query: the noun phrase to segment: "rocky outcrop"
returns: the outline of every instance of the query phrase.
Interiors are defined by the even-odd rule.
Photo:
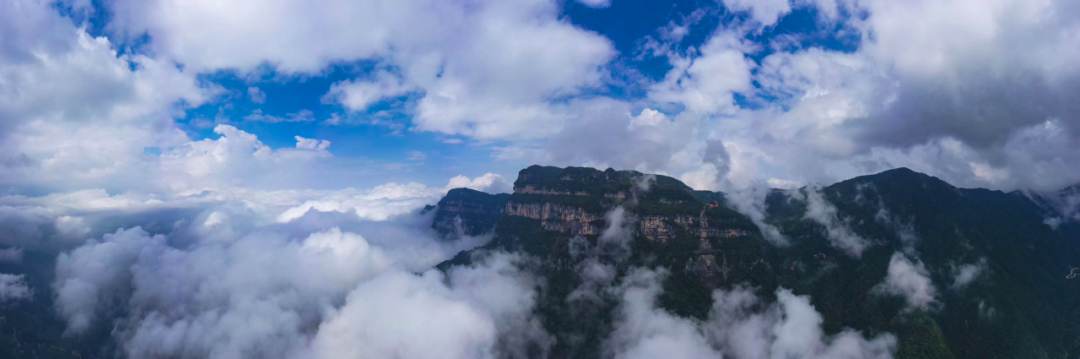
[[[639,228],[643,236],[651,241],[663,243],[667,243],[675,237],[677,232],[677,227],[693,236],[707,238],[731,238],[754,235],[752,233],[744,229],[723,228],[716,226],[710,226],[707,219],[702,216],[679,215],[675,216],[644,216],[640,218]]]
[[[525,217],[540,220],[544,229],[577,235],[600,235],[602,215],[591,213],[579,208],[549,203],[521,203],[507,202],[505,209],[506,215]]]
[[[588,193],[581,191],[572,192],[570,191],[563,191],[549,190],[542,188],[538,188],[531,185],[527,185],[523,187],[514,187],[514,193],[525,194],[552,195],[564,195],[587,196]]]

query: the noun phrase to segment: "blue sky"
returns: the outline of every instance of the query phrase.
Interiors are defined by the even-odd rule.
[[[270,65],[255,74],[239,74],[233,70],[224,70],[203,76],[203,80],[222,86],[226,92],[219,99],[188,111],[186,122],[195,138],[217,138],[211,128],[199,128],[190,122],[198,118],[213,119],[221,113],[230,118],[239,119],[256,110],[271,116],[283,117],[306,110],[311,111],[317,121],[292,123],[265,123],[237,120],[236,127],[257,135],[265,143],[273,147],[291,147],[295,142],[293,135],[331,140],[335,156],[364,158],[380,162],[405,164],[404,178],[411,176],[441,180],[463,172],[477,175],[493,171],[512,174],[529,163],[522,162],[499,163],[491,161],[490,146],[500,146],[500,141],[445,143],[444,140],[460,137],[415,130],[410,124],[408,108],[415,105],[414,96],[404,96],[381,101],[365,111],[353,112],[340,105],[323,101],[323,97],[334,83],[354,78],[369,76],[376,66],[372,60],[360,60],[350,63],[335,64],[317,74],[290,75],[277,73]],[[620,56],[613,61],[623,68],[612,69],[610,84],[593,90],[606,96],[627,99],[642,98],[642,86],[633,82],[638,75],[657,81],[671,68],[664,57],[642,56],[641,46],[646,37],[659,35],[657,30],[671,22],[681,22],[697,10],[712,15],[692,23],[692,33],[679,46],[685,48],[700,45],[723,19],[739,16],[727,12],[722,5],[712,1],[644,2],[617,2],[608,7],[598,9],[569,1],[563,4],[559,18],[574,25],[600,34],[611,40]],[[334,114],[363,120],[378,119],[387,123],[338,126],[322,123]],[[248,87],[257,87],[267,95],[264,103],[254,103],[248,95]],[[786,22],[762,32],[758,38],[765,44],[774,32],[785,33]],[[414,151],[423,152],[427,158],[422,165],[409,159]],[[811,10],[810,15],[799,17],[796,21],[809,22],[795,27],[815,26]]]
[[[269,65],[248,74],[228,69],[201,75],[200,80],[224,88],[223,93],[206,103],[188,110],[185,118],[179,120],[195,139],[218,137],[209,126],[198,126],[197,120],[211,120],[224,115],[238,129],[257,135],[261,141],[275,148],[290,147],[295,143],[294,136],[331,140],[334,156],[400,165],[386,180],[422,179],[431,178],[436,181],[462,173],[477,175],[493,171],[510,175],[530,163],[519,161],[491,161],[491,146],[506,145],[500,141],[445,143],[448,139],[463,139],[459,137],[417,130],[410,123],[410,107],[416,105],[416,94],[381,100],[365,111],[354,111],[323,100],[333,83],[370,76],[377,66],[377,61],[363,60],[335,63],[313,74],[281,74]],[[715,1],[644,2],[636,1],[614,2],[609,7],[595,8],[572,1],[561,3],[560,20],[610,39],[619,55],[610,62],[607,84],[589,91],[599,95],[630,101],[645,98],[645,82],[662,80],[672,66],[665,57],[652,55],[644,46],[648,39],[661,37],[660,29],[670,24],[686,25],[690,32],[674,46],[679,52],[701,46],[718,27],[750,21],[748,13],[731,11]],[[842,33],[844,23],[823,21],[815,8],[807,6],[795,9],[775,24],[746,34],[745,39],[760,46],[746,57],[758,61],[778,50],[771,45],[778,37],[797,37],[791,47],[815,47],[848,52],[857,49],[860,37]],[[311,111],[314,121],[267,123],[242,120],[254,111],[281,118],[304,111]],[[100,23],[108,20],[109,9],[98,4],[93,9],[96,16],[88,27],[94,35],[109,36],[109,30]],[[333,115],[371,121],[376,119],[381,123],[338,126],[324,123]],[[266,95],[260,103],[254,103],[248,92],[253,86]],[[753,108],[762,105],[741,99],[742,106]],[[416,152],[423,153],[427,160],[415,161]],[[135,49],[142,42],[150,39],[137,39]]]
[[[39,140],[7,143],[15,162],[30,164],[3,182],[16,194],[105,187],[114,193],[131,190],[126,171],[183,158],[185,167],[198,164],[190,151],[202,140],[225,147],[224,132],[255,136],[252,152],[265,145],[287,157],[295,148],[314,157],[293,164],[306,170],[290,170],[278,160],[252,159],[284,173],[278,179],[255,173],[214,177],[212,183],[258,183],[263,188],[364,188],[392,182],[442,186],[451,177],[496,174],[511,183],[518,169],[533,164],[629,169],[673,175],[698,188],[733,191],[760,183],[783,187],[817,182],[827,183],[904,165],[962,185],[998,188],[1057,188],[1080,181],[1079,170],[1057,170],[1075,161],[1076,113],[1068,104],[1077,67],[1063,60],[1074,38],[1045,35],[1074,31],[1072,9],[1056,2],[1027,6],[1003,0],[977,13],[954,17],[941,15],[966,5],[835,0],[563,1],[537,0],[428,3],[424,0],[251,4],[227,1],[214,6],[176,0],[34,1],[43,7],[23,25],[40,33],[37,44],[58,44],[51,49],[9,48],[11,54],[50,52],[57,59],[91,39],[112,53],[99,61],[128,64],[108,88],[88,64],[69,64],[85,70],[69,82],[116,90],[79,93],[56,111],[63,121],[90,126],[44,131],[42,113],[11,113],[14,138]],[[79,137],[78,132],[99,133],[114,129],[98,143],[44,140],[50,136]],[[297,137],[329,141],[329,147],[300,149]],[[240,163],[222,162],[223,168],[241,168]],[[97,108],[95,120],[80,113]],[[50,149],[32,143],[55,143]]]

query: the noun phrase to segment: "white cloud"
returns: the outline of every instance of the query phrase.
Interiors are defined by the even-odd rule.
[[[891,258],[884,282],[874,287],[874,292],[903,296],[909,309],[929,310],[936,301],[936,295],[937,291],[930,279],[928,272],[921,260],[911,261],[902,253],[896,252]]]
[[[710,316],[709,331],[725,348],[724,353],[736,358],[760,358],[773,357],[796,358],[891,358],[898,344],[894,335],[886,333],[873,338],[866,338],[860,333],[847,328],[832,336],[825,335],[821,327],[824,318],[815,310],[808,297],[795,295],[788,290],[781,288],[776,291],[777,302],[769,305],[759,312],[751,310],[761,301],[745,287],[738,287],[731,291],[714,291],[714,304]]]
[[[372,75],[372,81],[347,80],[333,84],[328,92],[323,98],[323,102],[337,103],[353,111],[364,111],[371,105],[383,99],[398,97],[413,91],[413,87],[406,85],[402,79],[386,71],[379,71]]]
[[[330,145],[330,141],[326,140],[321,140],[305,138],[300,136],[294,136],[298,143],[294,146],[298,149],[321,151],[325,151]]]
[[[427,155],[425,153],[418,151],[409,151],[408,153],[407,151],[409,161],[421,161],[421,162],[427,159]]]
[[[34,185],[49,189],[77,185],[110,183],[118,186],[135,185],[141,181],[122,178],[126,174],[141,172],[143,148],[173,146],[188,141],[187,137],[172,121],[178,110],[204,103],[219,90],[214,86],[202,87],[191,71],[179,69],[173,62],[136,54],[118,54],[109,40],[103,37],[94,38],[61,16],[47,2],[5,2],[0,11],[0,22],[5,23],[5,44],[0,50],[0,129],[0,165],[3,169],[0,181],[5,185]]]
[[[315,119],[312,111],[308,110],[303,110],[293,113],[288,114],[284,117],[275,116],[263,113],[261,109],[256,109],[250,114],[244,117],[245,120],[249,121],[273,123],[292,122],[313,122]]]
[[[427,268],[481,243],[469,237],[452,243],[439,241],[429,227],[431,217],[412,214],[374,222],[349,214],[309,213],[284,225],[265,219],[283,205],[272,205],[281,194],[263,193],[245,207],[232,202],[210,202],[195,219],[178,221],[166,235],[152,235],[139,228],[116,231],[59,256],[55,287],[57,310],[68,324],[68,332],[76,335],[104,322],[102,316],[124,307],[124,315],[115,335],[123,351],[131,357],[189,355],[228,358],[254,355],[272,357],[336,357],[359,350],[372,355],[394,353],[410,357],[424,357],[433,353],[458,353],[468,358],[485,353],[507,353],[526,344],[548,347],[551,340],[531,315],[535,296],[533,278],[517,268],[524,259],[505,254],[494,254],[470,267],[452,269],[446,276]],[[370,190],[365,197],[370,200],[407,200],[415,195],[400,187],[388,186]],[[352,321],[358,317],[368,318],[394,314],[401,326],[392,328],[382,323]],[[356,341],[371,337],[376,332],[383,338],[358,347]],[[423,348],[411,344],[422,336],[426,342],[443,345]],[[416,319],[411,325],[404,318],[409,315]]]
[[[457,299],[451,291],[443,285],[437,272],[429,272],[420,277],[405,273],[395,273],[384,276],[362,286],[350,294],[344,307],[332,318],[321,326],[313,345],[314,357],[325,358],[356,357],[389,357],[412,358],[442,357],[449,358],[477,358],[490,357],[496,334],[495,326],[491,319]]]
[[[806,211],[804,218],[812,220],[825,228],[827,238],[833,246],[844,251],[849,255],[858,258],[869,245],[868,241],[853,231],[845,219],[841,219],[835,206],[828,202],[819,188],[815,186],[807,186],[805,191],[806,199]]]
[[[313,356],[323,358],[354,357],[382,357],[425,358],[434,356],[452,358],[486,358],[499,356],[523,358],[526,345],[537,344],[543,349],[552,342],[530,315],[535,299],[530,276],[516,268],[514,263],[521,259],[503,253],[486,258],[480,265],[452,269],[445,279],[440,272],[430,271],[421,274],[391,273],[362,285],[350,294],[344,306],[321,325],[313,341]]]
[[[29,287],[25,281],[24,275],[14,275],[12,274],[0,273],[0,305],[5,305],[23,300],[31,299],[34,291]]]
[[[493,194],[502,193],[509,193],[513,191],[512,183],[508,182],[503,176],[492,173],[487,173],[482,176],[472,179],[465,176],[457,176],[451,179],[446,189],[459,188],[468,188]]]
[[[450,189],[463,187],[493,193],[506,193],[512,191],[511,185],[500,175],[489,173],[473,179],[464,176],[457,176],[450,179],[446,187],[435,188],[416,183],[403,184],[391,183],[380,185],[366,191],[349,189],[319,193],[308,197],[314,197],[292,206],[277,216],[277,222],[286,223],[302,217],[309,211],[313,210],[323,212],[353,212],[361,218],[380,221],[396,216],[412,212],[428,204],[434,204]]]
[[[616,313],[616,321],[614,329],[604,343],[605,353],[609,356],[624,358],[700,358],[721,356],[710,344],[702,330],[693,321],[673,315],[657,307],[656,298],[661,292],[660,280],[666,273],[639,269],[631,272],[625,277],[617,289],[620,299],[620,305]]]
[[[614,330],[604,344],[605,352],[616,357],[645,358],[660,356],[678,358],[726,357],[737,358],[891,358],[898,342],[892,334],[885,334],[869,339],[848,328],[833,336],[825,335],[821,326],[823,319],[810,303],[808,297],[795,295],[785,289],[777,289],[775,303],[764,303],[750,290],[744,287],[737,287],[730,291],[718,290],[713,292],[713,306],[707,319],[701,322],[675,316],[657,307],[656,298],[661,291],[660,282],[665,275],[663,271],[636,269],[626,276],[620,286],[612,289],[621,298]]]
[[[767,207],[765,201],[771,190],[767,184],[763,182],[756,182],[755,184],[740,191],[731,192],[727,194],[726,199],[729,205],[753,221],[753,222],[759,229],[763,237],[774,245],[781,247],[790,245],[790,240],[780,232],[778,228],[766,222],[765,223]]]
[[[636,228],[636,218],[631,214],[627,212],[623,206],[617,206],[604,215],[607,226],[601,232],[597,242],[598,250],[611,255],[615,260],[620,261],[627,259],[631,253],[631,248],[632,236]]]
[[[118,1],[112,4],[114,29],[130,35],[147,34],[154,40],[147,45],[157,53],[200,72],[231,68],[250,73],[266,63],[284,73],[317,73],[332,63],[372,59],[400,73],[377,72],[371,81],[355,79],[334,85],[327,98],[355,111],[363,110],[375,101],[415,91],[421,94],[413,120],[418,129],[485,138],[527,137],[545,133],[536,131],[533,125],[560,126],[565,116],[548,98],[574,94],[600,84],[603,66],[616,54],[611,43],[603,36],[577,28],[559,18],[560,4],[545,0],[487,1],[465,4],[425,0],[391,1],[376,0],[360,1],[322,0],[317,3],[290,1],[258,6],[240,1],[229,1],[212,5],[189,1],[161,0],[148,2]],[[490,49],[500,49],[494,57]],[[240,13],[252,16],[233,16]]]
[[[247,91],[250,101],[254,103],[259,104],[265,103],[267,97],[265,93],[260,88],[253,86],[248,87]]]
[[[327,150],[329,142],[302,138],[298,138],[296,148],[272,149],[260,141],[256,136],[227,125],[218,125],[214,130],[221,138],[189,142],[166,151],[161,155],[158,163],[160,174],[157,179],[163,188],[173,191],[199,191],[209,188],[242,185],[250,186],[256,181],[284,181],[288,179],[313,175],[304,170],[319,160],[333,157]],[[270,172],[277,172],[273,177]]]
[[[432,188],[416,183],[402,184],[390,183],[378,186],[366,191],[351,189],[336,191],[305,201],[282,212],[276,219],[283,224],[299,218],[309,211],[314,210],[324,212],[346,212],[353,211],[361,218],[376,220],[384,220],[393,216],[411,212],[427,204],[437,202],[439,197],[447,190],[438,188]]]
[[[753,159],[768,164],[769,170],[756,175],[803,182],[831,182],[903,165],[939,177],[958,185],[1009,189],[1028,187],[1056,189],[1075,183],[1080,176],[1066,164],[1076,162],[1075,133],[1069,123],[1069,99],[1080,92],[1073,79],[1080,77],[1079,68],[1060,62],[1080,45],[1078,9],[1064,1],[1027,2],[1006,0],[983,3],[959,1],[897,3],[888,1],[814,2],[827,21],[839,20],[861,37],[860,47],[853,52],[832,51],[814,47],[780,51],[765,57],[753,79],[762,86],[749,100],[765,106],[742,111],[713,130],[729,145],[757,149]],[[838,5],[848,12],[865,12],[866,18],[836,19]],[[722,28],[713,37],[725,38],[730,30]],[[692,109],[694,102],[678,100]]]
[[[740,34],[735,32],[717,32],[700,49],[700,55],[696,57],[686,57],[674,56],[668,57],[673,67],[665,76],[664,80],[652,86],[648,95],[650,99],[661,102],[674,102],[684,104],[689,110],[700,113],[718,113],[731,114],[739,107],[735,102],[735,93],[750,93],[753,88],[751,72],[756,66],[755,62],[745,57],[750,47],[740,39]]]
[[[605,8],[610,6],[612,0],[576,0],[580,3],[593,8]]]
[[[571,102],[570,106],[576,115],[573,122],[549,138],[542,147],[503,149],[503,156],[525,157],[520,159],[525,162],[564,165],[585,165],[600,168],[632,169],[647,173],[665,172],[669,170],[680,172],[700,167],[704,156],[705,142],[699,139],[695,131],[701,120],[696,116],[685,113],[670,119],[661,113],[644,109],[634,117],[629,103],[607,99],[592,100]]]
[[[980,258],[979,262],[960,265],[952,268],[953,282],[949,287],[950,289],[959,290],[965,288],[981,276],[985,272],[988,270],[986,258]]]
[[[70,253],[63,253],[57,258],[56,281],[53,286],[56,296],[56,310],[67,323],[68,332],[77,334],[86,331],[95,320],[98,312],[117,296],[122,296],[132,275],[130,268],[139,258],[142,250],[157,251],[163,250],[165,238],[161,236],[149,237],[145,231],[137,228],[129,230],[119,230],[115,233],[104,236],[101,242],[92,241]]]
[[[792,11],[791,5],[788,0],[722,0],[724,6],[733,11],[740,12],[749,12],[752,19],[758,22],[763,26],[771,26],[776,24],[783,16]]]

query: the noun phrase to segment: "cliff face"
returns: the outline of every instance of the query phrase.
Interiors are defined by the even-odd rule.
[[[548,202],[542,203],[527,203],[523,204],[508,202],[506,208],[505,213],[510,216],[516,216],[540,220],[544,229],[550,231],[554,231],[576,235],[599,235],[601,226],[599,226],[602,216],[594,213],[590,213],[581,208],[565,206]]]
[[[759,234],[747,218],[720,205],[715,199],[723,199],[721,194],[703,191],[694,191],[676,179],[664,176],[647,175],[633,171],[598,170],[590,168],[563,168],[532,166],[521,171],[514,185],[514,193],[506,195],[493,195],[467,190],[453,190],[440,202],[433,227],[444,233],[478,235],[494,230],[496,246],[524,249],[532,254],[547,258],[551,266],[565,266],[569,263],[567,243],[576,236],[594,243],[612,223],[608,216],[615,208],[622,207],[626,216],[620,220],[631,225],[628,240],[634,246],[649,247],[640,249],[641,256],[660,254],[669,267],[698,279],[702,285],[712,288],[733,277],[724,273],[747,270],[750,256],[761,256],[758,251],[726,253],[732,260],[726,268],[722,250],[733,245],[759,245]],[[746,268],[739,267],[747,261]]]

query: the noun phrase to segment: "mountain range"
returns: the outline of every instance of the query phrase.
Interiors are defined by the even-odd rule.
[[[607,357],[601,342],[623,316],[619,291],[597,291],[585,311],[573,296],[595,284],[590,269],[607,269],[603,283],[622,283],[639,268],[656,268],[664,273],[656,305],[672,315],[700,324],[716,314],[718,293],[749,291],[768,304],[784,293],[806,296],[821,318],[826,336],[852,330],[868,337],[892,334],[897,358],[1077,358],[1080,354],[1080,280],[1075,267],[1080,265],[1080,231],[1069,199],[1075,201],[1076,187],[1049,194],[958,188],[934,177],[901,168],[831,184],[787,190],[765,188],[734,193],[696,191],[674,178],[628,171],[533,166],[520,171],[512,194],[491,194],[463,188],[451,190],[431,211],[435,211],[432,227],[450,242],[465,236],[493,235],[487,245],[462,253],[439,266],[443,269],[470,263],[493,251],[507,251],[535,258],[532,269],[543,279],[536,312],[543,326],[555,337],[549,357]]]

